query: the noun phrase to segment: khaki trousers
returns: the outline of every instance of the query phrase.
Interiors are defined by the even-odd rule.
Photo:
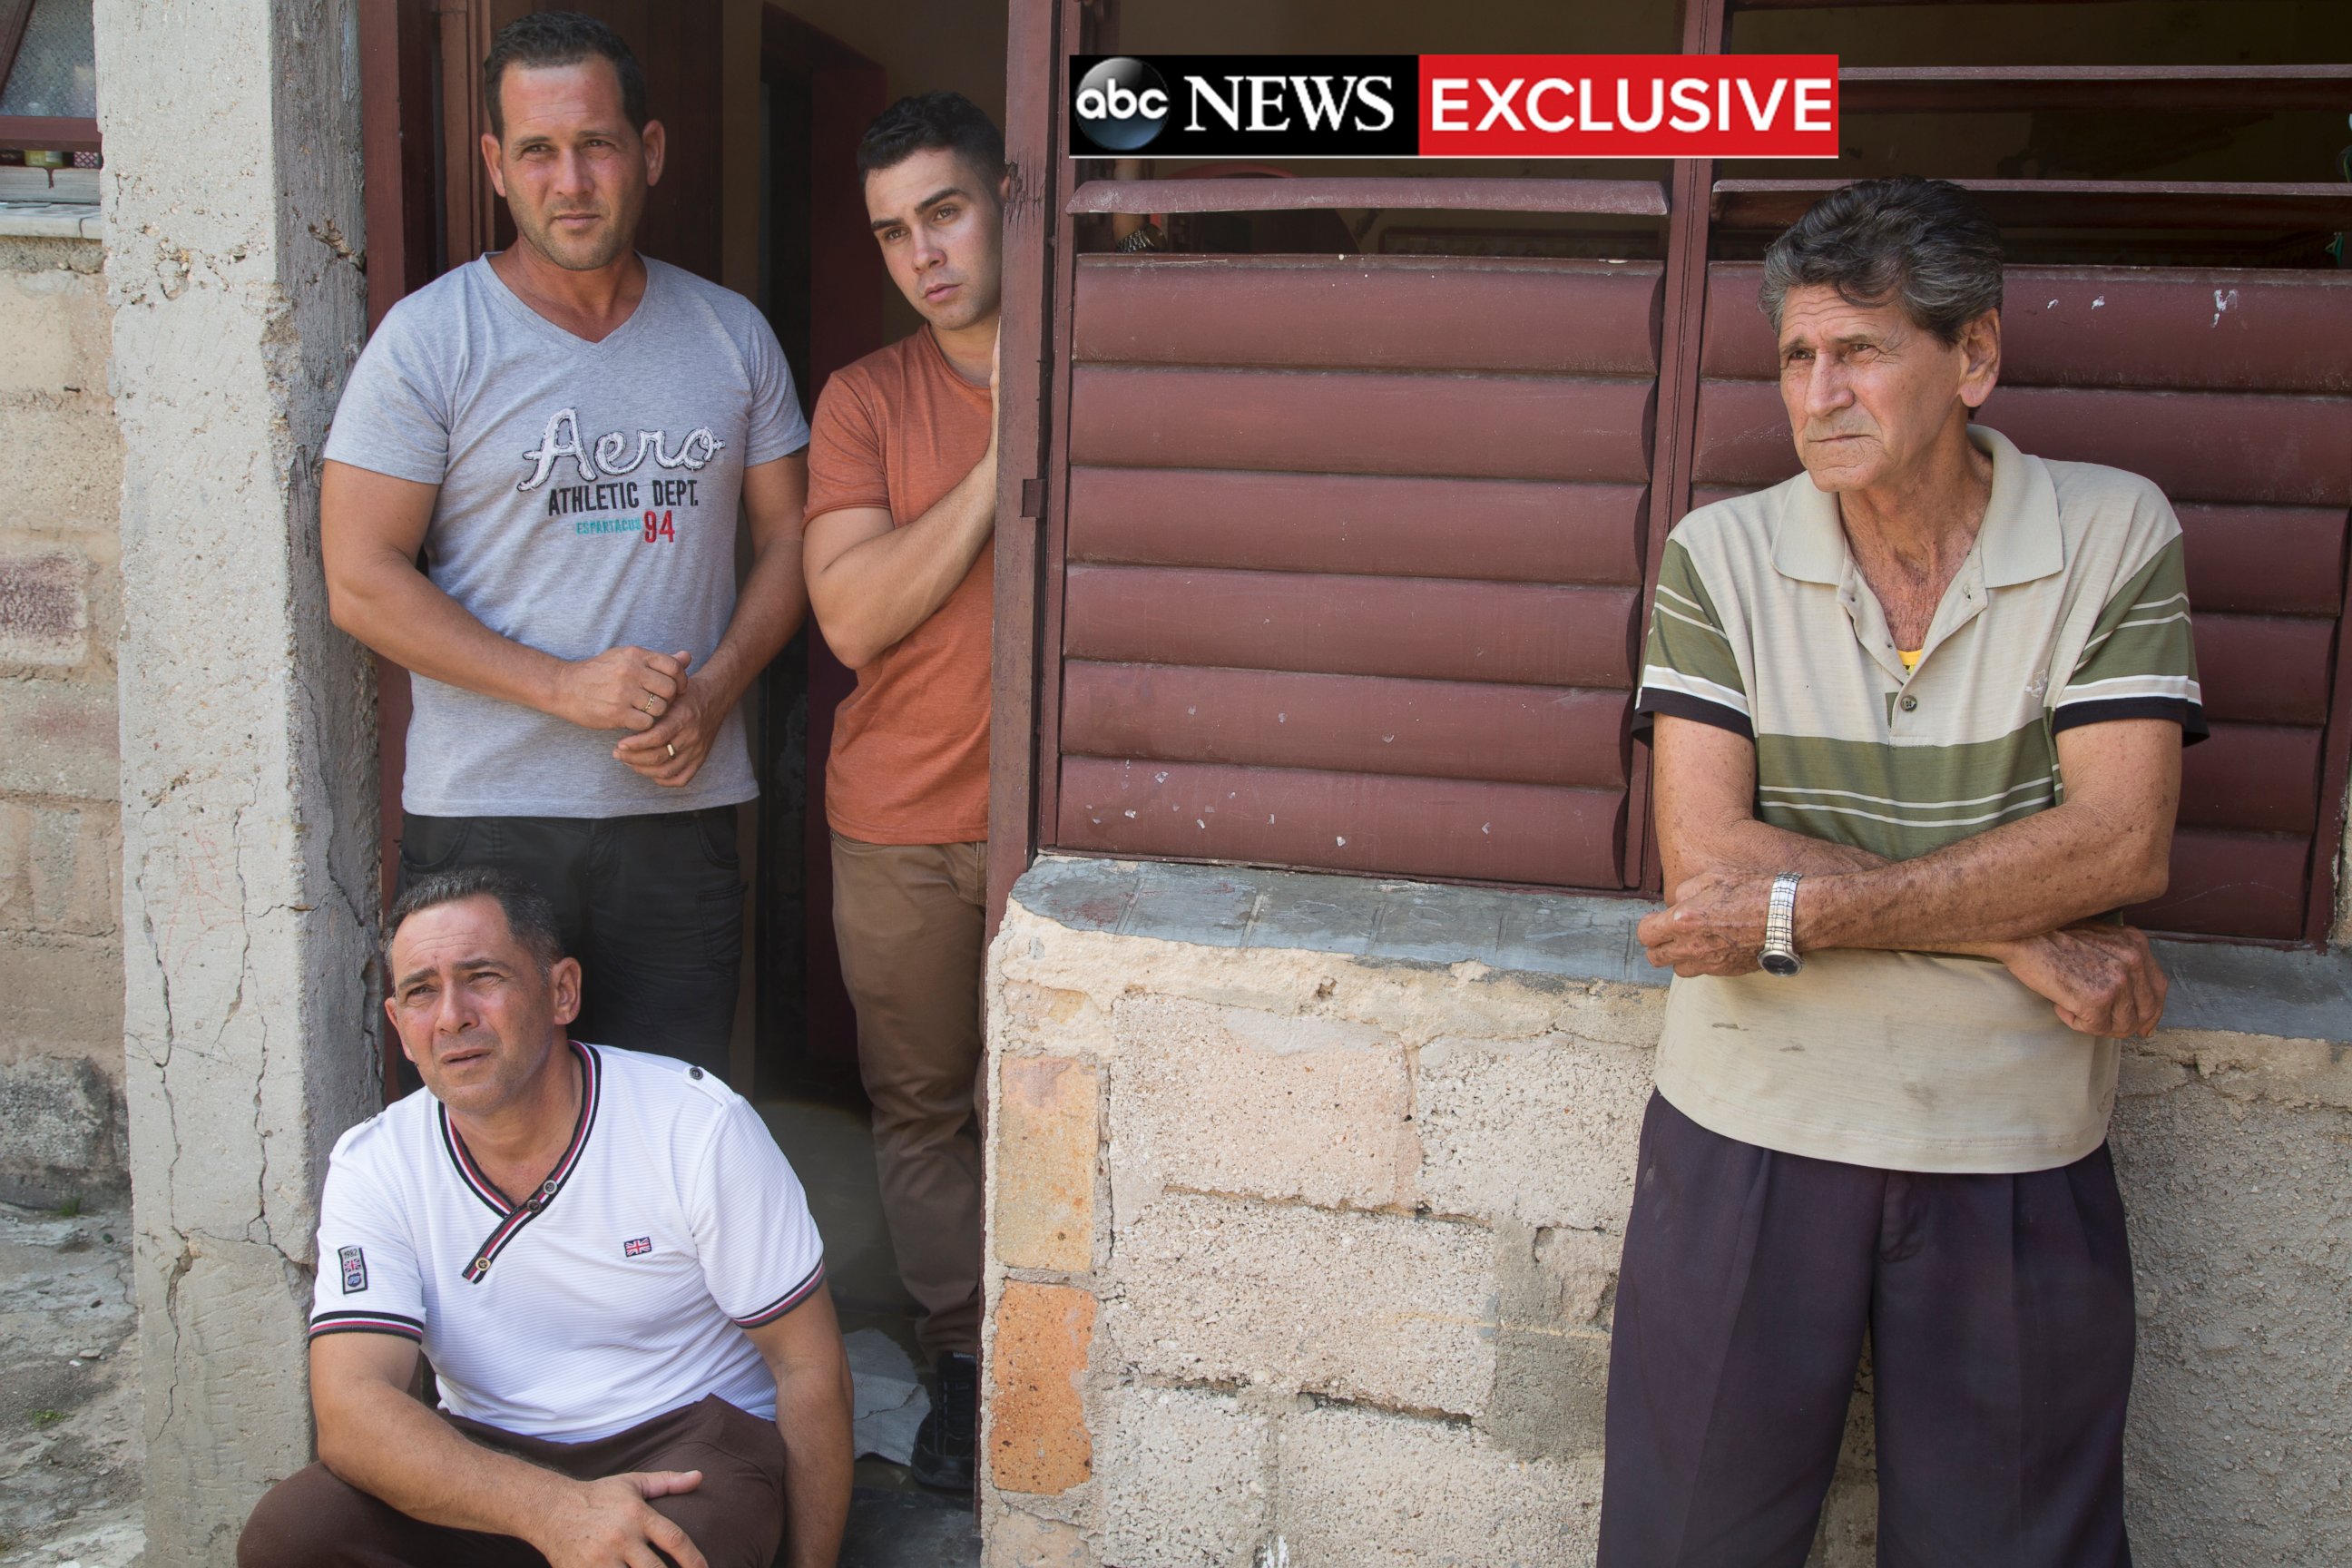
[[[986,887],[986,843],[888,847],[851,839],[832,834],[835,925],[844,979],[856,1013],[860,1073],[872,1106],[872,1127],[882,1203],[902,1281],[924,1314],[917,1331],[925,1354],[978,1353],[981,1303],[982,1166],[978,1089],[982,1047],[981,1015]]]

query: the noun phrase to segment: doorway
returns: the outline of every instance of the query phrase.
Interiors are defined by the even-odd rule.
[[[888,57],[905,80],[972,88],[992,110],[1001,100],[1003,16],[926,0],[935,23],[908,39],[847,0],[802,0],[800,16],[755,0],[659,7],[636,0],[389,0],[362,16],[362,71],[371,247],[370,321],[444,270],[511,239],[512,229],[484,175],[476,142],[485,124],[478,67],[498,26],[534,9],[578,8],[604,17],[627,38],[646,68],[650,98],[670,135],[671,164],[647,208],[640,247],[755,300],[776,331],[806,415],[830,375],[908,328],[868,234],[854,152],[865,128],[888,103],[885,65],[835,36],[848,32]],[[840,980],[834,939],[824,776],[834,709],[855,682],[811,628],[795,637],[756,684],[745,706],[761,797],[741,809],[751,904],[731,1075],[791,1158],[826,1243],[826,1269],[867,1404],[877,1346],[912,1350],[911,1316],[884,1228],[856,1055],[854,1015]],[[918,1491],[898,1466],[862,1459],[843,1568],[977,1562],[978,1542],[963,1501]],[[383,686],[383,855],[388,889],[396,863],[406,675],[386,666]],[[402,1092],[396,1044],[386,1047],[387,1094]],[[921,1373],[902,1360],[907,1390]]]
[[[978,1541],[967,1505],[919,1488],[902,1467],[873,1455],[899,1453],[929,1395],[890,1408],[894,1392],[927,1381],[916,1359],[912,1304],[900,1284],[883,1217],[856,1058],[854,1012],[841,980],[832,920],[830,840],[824,808],[824,771],[836,705],[854,689],[854,675],[833,657],[811,617],[764,673],[751,700],[759,788],[749,968],[753,983],[751,1070],[739,1084],[792,1160],[826,1245],[826,1269],[858,1386],[859,1450],[843,1568],[894,1568],[977,1561]],[[865,128],[887,103],[883,67],[780,6],[761,7],[758,300],[782,346],[806,415],[832,374],[884,345],[887,280],[869,237],[855,150]]]
[[[859,134],[886,104],[883,67],[776,5],[761,12],[759,299],[785,353],[806,414],[831,374],[883,345],[883,274],[866,236],[865,208],[853,159]],[[755,698],[760,787],[751,972],[756,975],[752,1065],[744,1092],[759,1100],[789,1097],[866,1109],[856,1075],[854,1015],[841,981],[832,926],[830,851],[824,805],[824,774],[835,709],[854,687],[854,676],[834,658],[810,620],[764,673]]]

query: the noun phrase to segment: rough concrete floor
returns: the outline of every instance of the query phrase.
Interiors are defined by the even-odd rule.
[[[134,1307],[131,1296],[128,1214],[119,1210],[65,1215],[0,1204],[0,1568],[130,1568],[144,1548],[139,1468],[142,1453]]]
[[[850,1519],[837,1568],[972,1568],[981,1562],[981,1541],[970,1501],[918,1489],[884,1491],[860,1485],[854,1494]]]
[[[836,1107],[800,1101],[765,1100],[757,1107],[802,1181],[825,1245],[828,1276],[845,1332],[871,1327],[887,1333],[920,1362],[912,1330],[913,1304],[900,1287],[882,1216],[867,1126],[864,1115]],[[921,1489],[902,1468],[871,1457],[858,1460],[850,1521],[838,1568],[978,1568],[982,1546],[970,1500]]]

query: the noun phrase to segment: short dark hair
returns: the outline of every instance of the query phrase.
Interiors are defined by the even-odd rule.
[[[624,113],[634,130],[642,131],[648,119],[646,82],[640,61],[616,31],[598,19],[576,12],[541,12],[518,18],[498,30],[482,67],[484,97],[492,135],[503,139],[502,78],[509,67],[559,68],[602,57],[613,65],[618,78]]]
[[[872,121],[864,133],[856,152],[856,165],[861,180],[877,171],[892,167],[922,150],[946,150],[961,157],[983,179],[992,198],[997,182],[1005,172],[1005,150],[1002,132],[974,102],[951,89],[902,97]]]
[[[1973,194],[1948,181],[1906,176],[1854,182],[1824,196],[1772,242],[1766,254],[1759,303],[1777,333],[1787,292],[1796,287],[1832,287],[1849,303],[1864,307],[1898,302],[1914,324],[1956,344],[1968,323],[2002,304],[2004,258],[2000,229]]]
[[[395,901],[384,927],[385,969],[389,976],[391,944],[408,918],[429,909],[478,898],[490,898],[501,907],[511,935],[528,951],[543,974],[566,954],[552,904],[537,888],[513,874],[489,867],[473,867],[428,874],[413,881]]]

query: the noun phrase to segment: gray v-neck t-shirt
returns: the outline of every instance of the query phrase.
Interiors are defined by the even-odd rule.
[[[733,614],[738,513],[743,470],[804,449],[810,437],[774,333],[747,299],[650,258],[645,295],[630,318],[600,342],[588,342],[540,316],[510,290],[484,257],[448,273],[394,305],[361,355],[342,395],[323,456],[340,463],[440,488],[424,551],[429,579],[493,632],[570,661],[630,644],[664,654],[690,649],[697,668],[717,647]],[[402,805],[417,815],[614,817],[738,804],[757,793],[740,715],[730,715],[693,782],[676,790],[653,784],[611,754],[623,731],[588,731],[528,708],[415,676]]]

